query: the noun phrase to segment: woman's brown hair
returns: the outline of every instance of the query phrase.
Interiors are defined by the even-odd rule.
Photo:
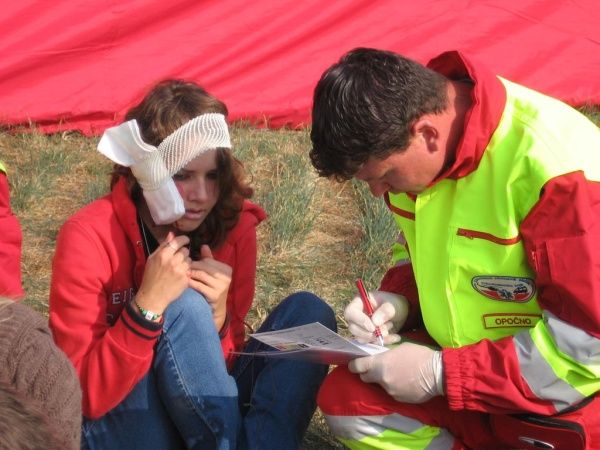
[[[144,141],[156,147],[169,135],[190,120],[202,114],[211,113],[220,113],[227,117],[228,111],[224,103],[193,82],[181,80],[163,80],[153,87],[139,104],[130,109],[125,116],[126,120],[136,120]],[[238,222],[244,200],[252,196],[253,190],[246,181],[243,166],[232,154],[229,149],[221,148],[217,153],[217,165],[219,197],[215,206],[205,220],[197,229],[190,233],[192,258],[196,257],[201,244],[207,244],[212,248],[216,248],[224,242],[227,234]],[[142,200],[141,189],[130,169],[115,164],[111,180],[111,189],[122,175],[127,178],[134,203],[138,206]]]

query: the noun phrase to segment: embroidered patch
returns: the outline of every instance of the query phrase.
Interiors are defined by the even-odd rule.
[[[485,329],[496,328],[531,327],[532,327],[541,319],[541,315],[531,314],[519,314],[501,313],[499,314],[487,314],[483,316],[484,322]]]
[[[532,279],[516,277],[492,276],[477,276],[472,279],[472,285],[475,290],[485,296],[491,299],[503,301],[522,303],[529,301],[533,296],[536,290],[535,285]]]

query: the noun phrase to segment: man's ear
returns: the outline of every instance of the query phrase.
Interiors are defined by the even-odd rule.
[[[423,140],[427,146],[430,151],[434,151],[438,149],[438,143],[439,131],[431,119],[428,115],[423,115],[415,121],[411,127],[411,133],[413,137],[417,137]]]

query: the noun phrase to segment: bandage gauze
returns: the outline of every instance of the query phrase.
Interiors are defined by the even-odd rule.
[[[172,223],[182,217],[185,212],[183,201],[171,177],[204,151],[217,148],[231,148],[227,124],[223,115],[216,113],[207,113],[190,120],[168,136],[156,147],[146,143],[142,140],[136,120],[130,120],[118,126],[109,128],[105,131],[98,145],[98,150],[110,159],[118,164],[131,168],[133,174],[142,188],[144,196],[153,219],[157,225]]]

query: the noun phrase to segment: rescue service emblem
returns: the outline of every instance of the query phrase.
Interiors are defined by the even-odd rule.
[[[522,303],[529,301],[533,296],[536,290],[533,280],[528,278],[497,276],[477,276],[472,279],[472,285],[475,290],[486,297],[495,300]]]

